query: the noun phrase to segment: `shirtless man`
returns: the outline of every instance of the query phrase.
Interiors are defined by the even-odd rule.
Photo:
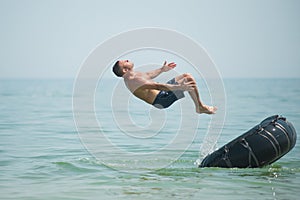
[[[163,72],[166,72],[176,67],[175,62],[169,63],[165,61],[162,67],[152,71],[146,72],[140,72],[134,71],[134,64],[128,60],[120,60],[115,63],[113,67],[113,71],[117,77],[123,77],[125,83],[127,87],[135,96],[144,101],[160,109],[167,108],[176,101],[184,97],[184,91],[188,91],[195,105],[196,111],[198,113],[215,114],[217,108],[212,106],[205,105],[201,102],[195,80],[192,75],[186,73],[178,76],[172,79],[165,84],[155,82],[152,80]]]

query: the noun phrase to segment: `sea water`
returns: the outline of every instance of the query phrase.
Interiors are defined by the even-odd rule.
[[[73,80],[17,80],[7,79],[0,82],[0,199],[101,199],[231,199],[298,199],[300,184],[300,157],[299,138],[293,150],[272,165],[261,168],[248,169],[197,168],[195,161],[200,158],[200,145],[208,128],[211,117],[207,115],[196,116],[199,120],[192,143],[180,156],[165,167],[154,170],[140,170],[136,168],[137,173],[127,172],[122,171],[120,167],[133,164],[124,162],[125,158],[118,156],[109,158],[115,164],[123,164],[117,167],[106,165],[89,151],[82,139],[75,126],[73,109]],[[226,110],[223,127],[217,142],[218,148],[248,130],[270,115],[279,114],[287,118],[295,126],[296,132],[300,132],[300,79],[224,79],[224,85],[226,96]],[[116,117],[112,121],[111,116],[127,116],[121,113],[130,112],[131,121],[135,121],[135,126],[128,127],[134,131],[135,127],[139,130],[160,119],[149,119],[149,106],[133,97],[134,105],[128,104],[130,108],[115,108],[112,115],[112,108],[105,104],[112,91],[109,85],[101,88],[101,83],[95,96],[95,114],[101,125],[102,131],[109,136],[113,144],[132,152],[146,151],[161,149],[161,143],[166,138],[173,136],[180,123],[178,119],[178,102],[165,112],[171,116],[170,122],[166,121],[166,126],[152,134],[150,130],[136,131],[134,136],[127,137],[117,137],[123,133],[116,125]],[[129,145],[138,137],[151,138],[158,137],[153,143]],[[161,155],[146,161],[150,167],[167,159],[165,155]],[[201,98],[209,102],[207,91],[200,85]],[[186,126],[186,135],[194,132]],[[192,103],[190,113],[194,114]],[[112,86],[115,80],[110,80]],[[147,112],[140,108],[147,108]],[[189,99],[187,93],[185,99]]]

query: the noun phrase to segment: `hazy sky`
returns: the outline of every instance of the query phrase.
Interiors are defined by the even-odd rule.
[[[0,0],[0,63],[0,78],[18,77],[31,78],[61,78],[65,77],[74,78],[84,60],[95,47],[112,36],[124,31],[144,27],[160,27],[175,30],[192,38],[204,47],[216,64],[223,77],[300,77],[300,0],[175,0],[102,0],[79,0]]]

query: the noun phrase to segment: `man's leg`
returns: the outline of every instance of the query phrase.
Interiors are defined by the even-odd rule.
[[[195,86],[194,89],[195,90],[189,91],[189,93],[195,105],[196,111],[196,112],[200,114],[203,113],[209,114],[213,114],[215,113],[217,109],[216,107],[204,105],[201,101],[197,86]],[[189,74],[185,73],[185,74],[180,75],[176,77],[175,76],[175,81],[180,84],[181,83],[185,81],[186,82],[194,81],[192,82],[196,83],[196,82],[193,76]]]

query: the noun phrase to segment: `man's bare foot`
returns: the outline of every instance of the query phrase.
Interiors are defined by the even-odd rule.
[[[207,114],[215,114],[217,110],[217,107],[204,105],[203,107],[199,108],[196,109],[196,112],[200,114],[204,113]]]

